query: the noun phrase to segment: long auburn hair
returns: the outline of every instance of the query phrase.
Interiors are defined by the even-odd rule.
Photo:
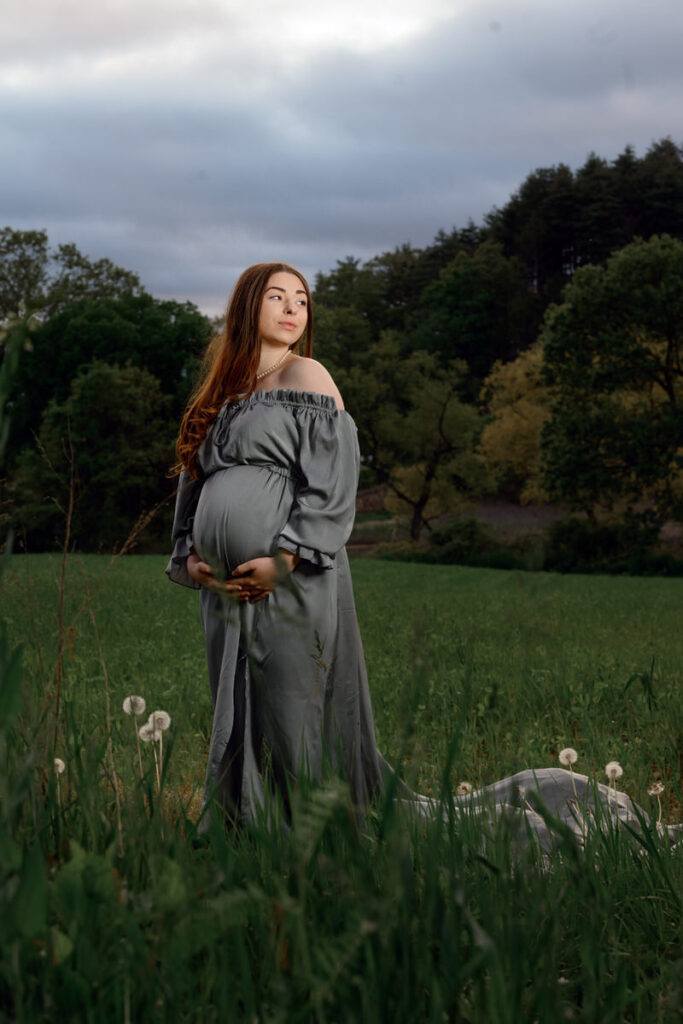
[[[270,277],[277,272],[291,273],[300,278],[306,294],[308,316],[305,335],[289,348],[295,352],[303,341],[303,355],[310,358],[312,351],[313,319],[309,286],[302,274],[291,265],[284,263],[260,263],[247,268],[238,279],[228,303],[224,328],[210,343],[205,353],[197,384],[190,398],[182,420],[176,447],[177,463],[172,472],[177,475],[184,467],[195,480],[201,474],[197,462],[198,451],[213,421],[222,407],[233,399],[250,395],[255,389],[261,346],[258,324],[262,301]]]

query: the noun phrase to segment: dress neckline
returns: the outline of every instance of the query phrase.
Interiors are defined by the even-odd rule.
[[[260,389],[253,391],[250,395],[235,399],[223,408],[262,401],[267,404],[274,404],[295,405],[318,408],[328,412],[345,413],[345,409],[338,409],[333,396],[319,392],[275,387],[271,389]]]

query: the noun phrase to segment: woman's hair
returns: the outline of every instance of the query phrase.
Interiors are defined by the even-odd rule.
[[[175,474],[185,467],[193,478],[198,478],[197,454],[211,424],[224,404],[238,397],[248,396],[254,391],[260,356],[261,342],[258,325],[263,297],[270,277],[275,273],[284,272],[296,275],[301,281],[305,290],[308,304],[308,316],[302,354],[310,358],[312,351],[312,332],[313,322],[310,291],[307,282],[298,270],[286,263],[261,263],[247,268],[237,281],[228,304],[224,328],[210,343],[205,353],[197,384],[191,396],[181,423],[176,449],[178,463],[174,468]],[[303,339],[299,339],[290,349],[296,350]]]

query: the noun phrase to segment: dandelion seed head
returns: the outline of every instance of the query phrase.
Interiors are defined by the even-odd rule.
[[[157,730],[150,722],[146,722],[138,731],[139,738],[144,742],[152,742],[159,741],[162,735],[161,730]]]
[[[57,775],[63,774],[66,768],[65,763],[61,758],[55,757],[54,760],[54,770]]]
[[[578,759],[577,751],[573,748],[569,747],[560,751],[558,758],[561,765],[566,766],[570,766],[576,763]]]
[[[166,711],[158,710],[151,713],[148,720],[148,724],[158,731],[163,731],[169,728],[171,721],[170,715]]]
[[[472,784],[467,781],[461,781],[456,790],[456,795],[461,796],[466,796],[472,793],[473,788]]]
[[[623,769],[619,762],[615,761],[610,761],[605,766],[605,772],[610,782],[614,782],[623,775]]]
[[[647,790],[648,795],[653,796],[658,796],[663,793],[665,788],[664,784],[660,781],[655,781]]]
[[[142,697],[134,695],[130,695],[123,700],[123,711],[128,715],[132,715],[137,717],[143,714],[146,708],[146,702]]]

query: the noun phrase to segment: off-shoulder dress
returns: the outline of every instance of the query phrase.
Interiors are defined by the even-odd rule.
[[[367,678],[345,545],[353,526],[359,462],[356,427],[349,413],[338,409],[331,395],[277,389],[257,392],[222,408],[199,452],[200,480],[181,474],[173,529],[174,549],[166,572],[174,582],[198,588],[187,572],[186,559],[192,548],[217,571],[227,577],[242,561],[287,549],[301,558],[290,577],[261,602],[239,604],[205,588],[199,589],[214,715],[204,801],[214,796],[233,817],[250,820],[263,800],[263,758],[268,758],[274,780],[286,801],[288,785],[303,766],[313,778],[320,778],[325,768],[340,768],[349,782],[354,802],[363,807],[380,786],[384,762],[377,752]]]

